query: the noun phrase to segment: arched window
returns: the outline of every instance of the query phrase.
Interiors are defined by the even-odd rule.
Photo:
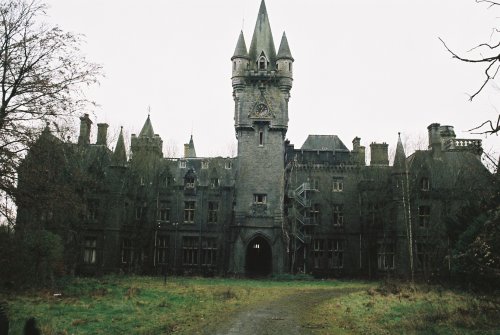
[[[259,70],[266,70],[267,68],[267,59],[263,56],[262,56],[259,58],[258,65]]]

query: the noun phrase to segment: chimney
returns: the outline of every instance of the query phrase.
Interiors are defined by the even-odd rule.
[[[85,113],[82,117],[80,117],[81,122],[80,125],[80,134],[78,140],[78,144],[81,145],[88,145],[90,142],[90,134],[92,122],[89,117],[89,114]]]
[[[355,137],[352,142],[353,144],[353,149],[354,161],[359,164],[364,165],[366,164],[365,159],[365,147],[361,145],[361,140],[359,137]]]
[[[97,125],[98,129],[97,136],[97,140],[96,144],[98,145],[102,145],[107,146],[107,134],[108,124],[104,123],[98,123]]]
[[[429,144],[428,148],[433,150],[434,151],[441,151],[441,137],[439,127],[440,129],[440,124],[438,123],[432,123],[427,127],[428,131]]]
[[[384,143],[371,143],[370,146],[371,154],[371,158],[370,165],[387,166],[389,165],[388,154],[388,144]]]

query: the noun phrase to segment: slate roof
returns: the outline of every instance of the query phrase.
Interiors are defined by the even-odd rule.
[[[285,59],[283,58],[291,59],[292,61],[294,60],[292,56],[286,36],[285,32],[283,32],[283,34],[279,48],[277,59]]]
[[[149,114],[147,118],[147,119],[139,135],[141,137],[154,137],[154,132],[150,118]]]
[[[308,137],[302,146],[300,150],[326,150],[330,151],[337,150],[348,151],[347,147],[342,142],[337,135],[309,135]]]
[[[235,58],[249,58],[246,45],[243,33],[243,31],[241,31],[239,36],[237,44],[233,55],[231,59],[232,60]]]
[[[262,0],[259,11],[253,35],[249,51],[249,55],[252,60],[257,61],[263,50],[269,61],[272,68],[276,58],[276,54],[274,42],[271,29],[266,7],[264,0]]]

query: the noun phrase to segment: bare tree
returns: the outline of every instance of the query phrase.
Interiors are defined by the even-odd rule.
[[[444,39],[439,38],[452,57],[466,63],[484,63],[484,80],[477,90],[468,98],[472,101],[484,88],[490,81],[495,79],[500,69],[500,42],[494,43],[482,43],[469,50],[469,52],[475,51],[479,53],[477,57],[461,56],[451,50],[443,40]],[[485,121],[476,127],[469,129],[470,132],[478,134],[498,134],[500,131],[500,115],[499,113],[495,123],[494,119]],[[484,0],[474,0],[478,3],[482,3],[487,4],[489,8],[500,6],[500,1]],[[491,39],[500,32],[500,29],[494,28],[490,37]]]
[[[101,66],[87,61],[80,51],[83,36],[65,32],[56,26],[49,26],[41,21],[47,9],[47,4],[37,0],[2,0],[0,4],[0,84],[1,91],[0,112],[0,198],[13,197],[16,183],[16,169],[28,146],[47,122],[57,125],[67,120],[77,112],[89,107],[91,103],[85,96],[83,90],[86,86],[96,83],[101,75]],[[6,215],[3,206],[0,206],[0,215]]]

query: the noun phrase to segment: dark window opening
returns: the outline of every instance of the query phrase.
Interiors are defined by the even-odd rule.
[[[217,202],[209,202],[208,205],[208,223],[217,223],[218,219],[218,215],[219,203]]]
[[[185,201],[184,218],[184,222],[187,223],[194,223],[195,209],[195,202],[193,201]]]
[[[426,228],[429,226],[430,220],[430,207],[428,206],[419,206],[418,212],[419,214],[419,226],[425,228]]]
[[[183,237],[183,264],[186,265],[198,265],[199,241],[198,237]]]
[[[209,266],[215,266],[217,261],[217,242],[216,238],[207,238],[202,240],[202,257],[201,259],[202,265]]]
[[[261,130],[259,133],[259,145],[262,146],[263,146],[263,133]]]
[[[344,205],[333,205],[332,207],[333,225],[336,226],[343,226],[344,222],[343,217],[344,219],[343,206]]]
[[[122,240],[121,260],[123,264],[131,264],[133,259],[133,244],[131,239],[127,238]]]
[[[265,194],[254,194],[254,203],[257,204],[266,204],[267,200],[267,195]]]
[[[95,264],[97,259],[97,241],[95,237],[86,237],[84,243],[84,260],[83,260],[85,264]]]
[[[161,236],[157,238],[157,242],[156,247],[157,247],[156,254],[156,258],[157,264],[167,264],[168,262],[168,237],[166,236]]]
[[[270,274],[272,269],[272,253],[271,248],[268,243],[264,238],[260,237],[256,237],[248,244],[246,252],[246,271],[247,275],[252,276],[265,276]]]

